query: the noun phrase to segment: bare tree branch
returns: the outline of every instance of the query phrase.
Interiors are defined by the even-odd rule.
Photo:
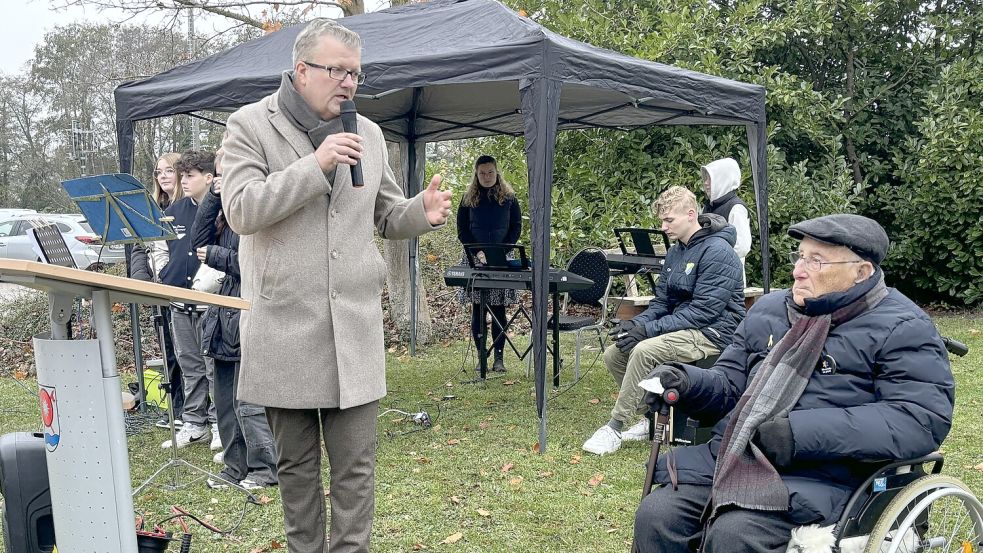
[[[98,11],[113,10],[121,10],[134,16],[148,13],[172,11],[194,8],[239,22],[264,31],[269,29],[271,22],[255,18],[248,14],[248,8],[258,6],[277,6],[271,11],[277,11],[283,7],[296,7],[305,6],[305,11],[315,7],[326,7],[340,9],[346,16],[364,12],[364,0],[285,0],[278,2],[259,0],[223,0],[219,1],[199,0],[58,0],[52,0],[53,9],[58,10],[74,6],[93,7]]]

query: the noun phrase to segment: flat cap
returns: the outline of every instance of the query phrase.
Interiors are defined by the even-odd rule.
[[[879,265],[886,256],[889,245],[889,238],[881,225],[872,219],[860,215],[850,214],[832,214],[800,222],[791,226],[788,231],[788,235],[795,239],[800,240],[807,237],[824,243],[846,247],[853,251],[863,258]]]

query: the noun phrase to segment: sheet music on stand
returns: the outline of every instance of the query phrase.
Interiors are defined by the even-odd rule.
[[[73,257],[58,227],[54,223],[30,228],[27,233],[32,242],[33,249],[44,263],[72,268],[77,268]]]

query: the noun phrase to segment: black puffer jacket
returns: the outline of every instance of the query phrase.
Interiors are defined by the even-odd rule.
[[[217,227],[217,219],[221,209],[221,197],[210,190],[203,199],[197,213],[192,231],[192,243],[195,250],[200,247],[207,246],[206,265],[224,272],[225,276],[219,291],[220,295],[235,297],[240,297],[240,275],[238,259],[239,235],[226,225],[219,235]],[[202,354],[222,361],[238,361],[240,357],[239,323],[240,310],[231,308],[210,306],[204,315],[201,340]]]
[[[476,243],[515,243],[520,237],[522,225],[521,213],[518,201],[514,196],[505,200],[504,204],[500,204],[490,196],[488,189],[481,189],[477,206],[471,207],[460,205],[457,214],[458,240],[463,244]]]
[[[746,314],[743,299],[743,267],[733,248],[737,232],[719,215],[700,215],[698,219],[702,226],[689,240],[687,244],[677,243],[669,249],[656,288],[654,297],[646,311],[632,319],[637,323],[644,323],[649,338],[681,330],[698,329],[721,350],[731,343],[735,330]]]
[[[954,399],[954,382],[944,345],[931,319],[917,306],[894,288],[876,307],[830,329],[820,362],[826,367],[816,369],[789,417],[794,444],[792,466],[779,471],[790,492],[790,515],[800,524],[833,522],[839,517],[847,498],[871,471],[862,461],[911,459],[935,451],[950,430]],[[787,307],[792,302],[789,291],[776,291],[759,299],[737,331],[734,340],[711,370],[685,366],[691,383],[679,406],[705,424],[717,422],[712,440],[707,444],[677,448],[672,452],[680,483],[711,485],[719,442],[731,412],[769,350],[790,330]],[[805,314],[829,313],[855,299],[870,287],[863,283],[844,293],[828,294],[807,302]],[[668,482],[663,455],[655,478],[662,483]]]

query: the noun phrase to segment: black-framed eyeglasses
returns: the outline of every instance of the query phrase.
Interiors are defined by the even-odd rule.
[[[814,257],[808,258],[803,256],[797,251],[789,252],[789,261],[794,267],[800,260],[804,262],[806,269],[813,272],[817,272],[821,271],[823,266],[827,265],[844,264],[862,263],[864,260],[838,261],[827,262]]]
[[[314,68],[325,70],[330,78],[339,81],[344,81],[346,77],[350,75],[355,84],[360,85],[364,83],[366,77],[365,74],[359,71],[353,71],[342,68],[326,66],[306,61],[303,61],[304,64]]]
[[[163,174],[166,175],[175,175],[176,173],[175,169],[171,168],[166,168],[168,169],[160,170],[155,170],[153,171],[153,175],[154,177],[158,177]]]

